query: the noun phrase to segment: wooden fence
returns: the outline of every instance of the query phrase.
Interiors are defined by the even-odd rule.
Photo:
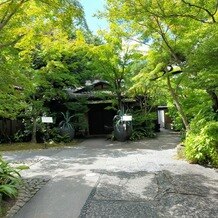
[[[8,119],[0,118],[0,142],[3,141],[7,141],[9,140],[10,142],[11,137],[17,132],[21,129],[22,129],[23,125],[21,120],[12,120]]]

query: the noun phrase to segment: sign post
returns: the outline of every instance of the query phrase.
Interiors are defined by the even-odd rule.
[[[43,116],[42,118],[41,116],[42,123],[53,123],[53,117],[47,117]]]
[[[129,121],[132,121],[132,117],[133,116],[124,114],[121,118],[122,121],[127,121],[125,122]]]
[[[49,123],[53,123],[53,117],[48,117],[45,116],[41,117],[42,124],[43,123],[47,124],[46,125],[46,129],[44,141],[45,148],[47,148],[47,144],[49,140]]]

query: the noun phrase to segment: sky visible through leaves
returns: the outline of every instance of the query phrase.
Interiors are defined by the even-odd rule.
[[[103,29],[107,28],[108,25],[106,20],[101,18],[94,17],[94,13],[95,14],[99,11],[103,11],[104,9],[105,1],[103,0],[80,0],[81,3],[84,8],[86,19],[89,27],[92,32],[93,30],[93,33],[96,33],[98,29]]]

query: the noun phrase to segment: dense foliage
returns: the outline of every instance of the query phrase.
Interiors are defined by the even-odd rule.
[[[186,146],[186,155],[187,159],[194,163],[207,164],[214,166],[218,166],[218,139],[217,135],[218,129],[218,123],[213,121],[214,122],[209,122],[201,129],[200,129],[198,134],[191,132],[188,135],[185,142]],[[200,128],[196,126],[195,126],[195,128]]]
[[[147,112],[147,113],[141,110],[133,110],[132,113],[133,119],[134,117],[133,121],[132,126],[133,124],[133,132],[130,138],[132,140],[138,140],[146,137],[151,138],[155,137],[156,136],[155,131],[155,122],[157,118],[156,116],[157,116],[155,112]]]
[[[190,130],[187,135],[185,142],[186,147],[185,148],[185,153],[187,158],[190,162],[202,164],[207,164],[213,166],[218,166],[218,133],[217,135],[218,129],[218,122],[214,121],[216,120],[215,116],[217,115],[212,112],[203,110],[199,112],[192,121],[190,126]]]
[[[25,94],[32,93],[37,85],[35,73],[30,66],[32,63],[32,57],[36,50],[44,50],[44,55],[47,55],[48,58],[55,55],[57,49],[52,49],[51,44],[57,42],[60,38],[63,44],[69,34],[75,30],[75,25],[81,23],[83,12],[81,6],[75,1],[61,1],[57,0],[49,1],[20,0],[16,1],[10,0],[8,1],[0,1],[0,54],[1,74],[0,83],[1,87],[0,96],[0,116],[2,117],[15,118],[18,112],[25,108],[28,104],[25,99]],[[50,50],[50,54],[45,54],[48,49]],[[54,67],[55,63],[52,63],[50,67]],[[14,107],[10,107],[12,103]]]

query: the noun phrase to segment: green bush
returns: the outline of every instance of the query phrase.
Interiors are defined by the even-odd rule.
[[[132,122],[133,127],[133,131],[131,136],[130,139],[134,141],[134,140],[138,140],[142,139],[146,137],[150,138],[154,138],[156,136],[155,131],[155,121],[157,117],[156,113],[151,112],[149,113],[144,113],[142,110],[132,111],[133,117],[133,124]]]
[[[66,105],[69,111],[71,111],[72,114],[74,114],[73,125],[74,123],[75,133],[78,134],[85,133],[88,128],[88,122],[86,117],[85,114],[87,114],[89,110],[87,104],[88,106],[88,103],[87,98],[80,98],[82,99],[77,99],[77,101],[75,102],[70,102],[66,103]]]
[[[214,121],[205,122],[207,121],[204,119],[202,119],[194,125],[191,125],[191,131],[189,132],[185,141],[185,155],[188,160],[193,163],[206,164],[217,167],[218,165],[218,122]]]
[[[72,141],[69,135],[61,135],[60,133],[60,129],[58,128],[52,128],[49,133],[50,135],[50,139],[55,142],[58,143],[70,143],[68,142]]]
[[[172,120],[172,126],[171,128],[176,131],[180,131],[184,129],[184,125],[180,116],[178,113],[178,112],[175,107],[176,106],[168,105],[168,110],[167,114]]]

